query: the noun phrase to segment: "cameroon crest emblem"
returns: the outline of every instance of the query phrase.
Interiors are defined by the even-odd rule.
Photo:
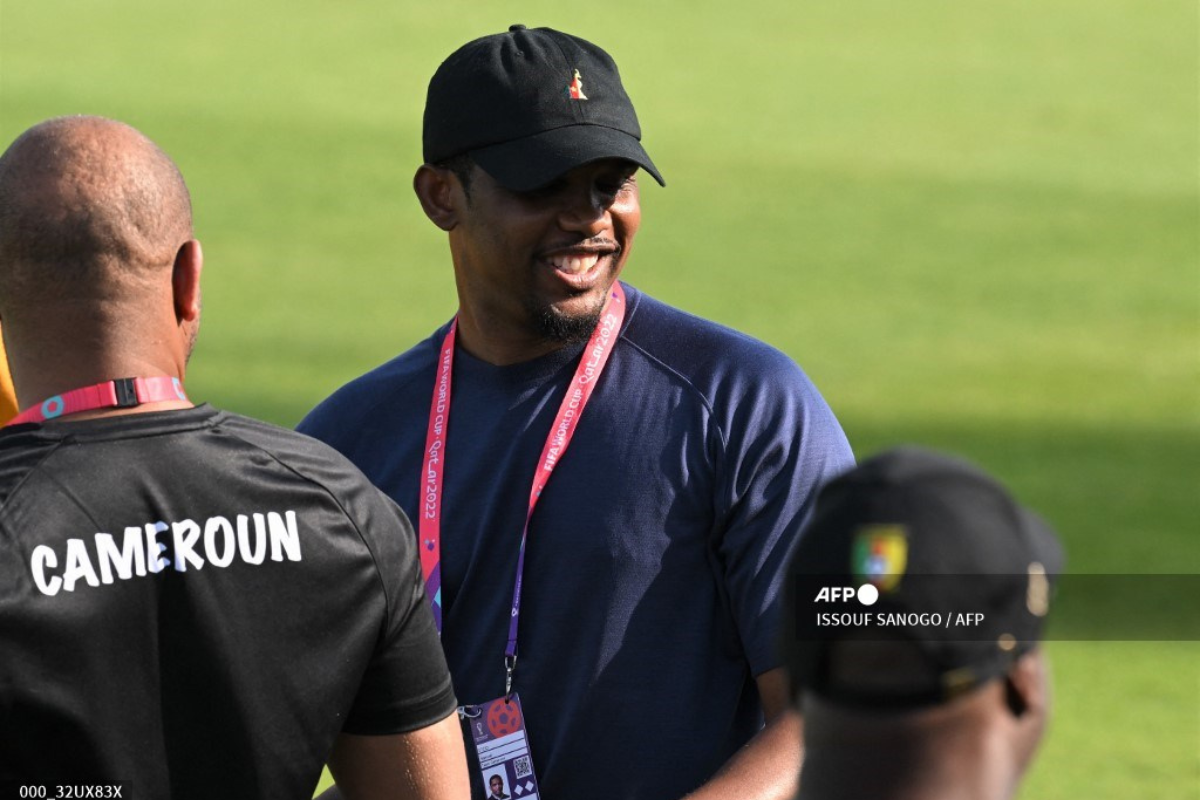
[[[907,564],[907,535],[904,526],[892,524],[865,525],[857,531],[852,551],[852,571],[857,579],[871,583],[882,592],[892,591],[899,585]]]

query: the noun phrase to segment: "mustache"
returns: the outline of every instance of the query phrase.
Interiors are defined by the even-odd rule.
[[[619,255],[623,249],[615,240],[602,236],[598,236],[569,242],[562,242],[540,249],[535,255],[540,258],[552,255],[573,252],[582,252],[606,255]]]

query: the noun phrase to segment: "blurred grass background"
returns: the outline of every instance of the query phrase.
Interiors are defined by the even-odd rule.
[[[334,388],[414,343],[454,313],[453,283],[444,239],[423,217],[409,187],[419,156],[425,84],[439,62],[461,43],[519,22],[556,27],[593,40],[614,54],[641,116],[645,143],[670,186],[643,185],[643,228],[625,279],[677,306],[755,334],[797,358],[837,411],[860,458],[894,442],[919,442],[965,454],[999,475],[1061,530],[1074,572],[1200,572],[1200,73],[1197,4],[1180,0],[1034,0],[804,3],[558,3],[283,2],[170,4],[145,0],[0,0],[0,141],[49,116],[88,112],[118,118],[143,130],[176,158],[190,183],[206,257],[204,327],[187,385],[193,397],[289,426]],[[1056,665],[1057,715],[1022,798],[1200,798],[1200,647],[1195,643],[1060,642],[1050,647]]]

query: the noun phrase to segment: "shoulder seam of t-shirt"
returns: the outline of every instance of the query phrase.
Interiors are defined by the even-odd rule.
[[[645,357],[681,381],[699,398],[710,415],[714,414],[715,410],[711,400],[692,380],[677,369],[673,367],[635,341],[624,334],[619,338],[635,349]]]
[[[689,378],[654,355],[633,340],[622,334],[620,341],[625,342],[643,357],[662,370],[674,376],[684,384],[700,401],[707,414],[712,427],[716,432],[717,443],[720,449],[713,461],[713,467],[716,479],[722,480],[722,470],[729,443],[727,434],[723,427],[711,401]],[[714,509],[718,517],[724,516],[726,509]]]
[[[0,528],[12,534],[7,522],[8,512],[11,501],[20,491],[35,472],[40,470],[45,461],[50,458],[64,443],[60,440],[52,445],[43,457],[29,467],[12,488],[0,505]]]
[[[393,600],[397,601],[398,609],[398,598],[393,598],[386,581],[384,581],[377,554],[368,539],[363,533],[356,519],[350,514],[337,494],[322,482],[302,472],[297,468],[287,463],[274,453],[260,445],[238,434],[237,430],[230,430],[227,434],[235,437],[247,446],[265,454],[276,463],[301,479],[319,488],[328,495],[352,526],[371,556],[376,577],[383,590],[385,599],[385,629],[391,626],[392,618]],[[237,420],[238,416],[226,415],[222,424],[213,426],[214,431],[225,427],[224,423]],[[366,477],[359,474],[359,478],[368,484],[372,491],[379,491]],[[321,443],[340,459],[346,458],[325,444]],[[299,436],[307,435],[281,428],[280,430]],[[256,422],[252,418],[244,418]]]
[[[0,504],[0,520],[6,519],[9,503],[25,485],[34,473],[40,471],[47,460],[52,456],[64,445],[64,441],[60,439],[51,445],[45,454],[35,463],[30,465],[16,482]]]
[[[714,427],[718,431],[722,452],[728,447],[728,440],[725,432],[720,423],[711,400],[691,379],[646,349],[623,333],[620,340],[628,344],[644,357],[663,370],[676,377],[684,384],[699,398],[713,423]]]
[[[32,432],[39,440],[49,445],[46,453],[35,463],[31,464],[0,503],[0,521],[6,517],[9,503],[24,487],[34,474],[42,471],[47,461],[61,449],[68,446],[81,446],[108,441],[107,438],[92,439],[86,436],[81,439],[79,435],[68,430],[63,432],[38,430]],[[190,431],[213,427],[218,420],[227,416],[219,409],[214,409],[214,414],[185,430]],[[75,506],[99,529],[99,524],[89,511],[68,492],[62,492],[74,502]],[[144,436],[155,436],[179,433],[182,430],[159,430]],[[63,491],[67,488],[50,473],[46,473],[48,479],[52,481]]]

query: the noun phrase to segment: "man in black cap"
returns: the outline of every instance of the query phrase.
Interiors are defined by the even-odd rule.
[[[813,518],[796,550],[788,586],[782,645],[805,721],[805,757],[799,796],[805,800],[924,798],[998,800],[1011,797],[1033,756],[1050,710],[1047,669],[1039,642],[1050,599],[1050,581],[1061,571],[1063,555],[1055,536],[1037,516],[1017,504],[996,481],[966,462],[914,448],[903,448],[874,457],[822,489]]]
[[[838,421],[801,370],[784,354],[741,334],[677,311],[618,281],[640,224],[638,169],[664,181],[643,147],[638,120],[611,56],[588,41],[552,30],[515,27],[469,43],[447,58],[430,82],[424,120],[424,158],[413,183],[427,217],[447,234],[460,305],[456,318],[409,351],[340,390],[300,425],[345,453],[417,520],[426,584],[471,737],[489,774],[503,768],[510,793],[576,798],[781,797],[793,791],[801,740],[775,646],[784,563],[818,486],[853,463]],[[511,742],[518,749],[496,756],[496,742]]]

